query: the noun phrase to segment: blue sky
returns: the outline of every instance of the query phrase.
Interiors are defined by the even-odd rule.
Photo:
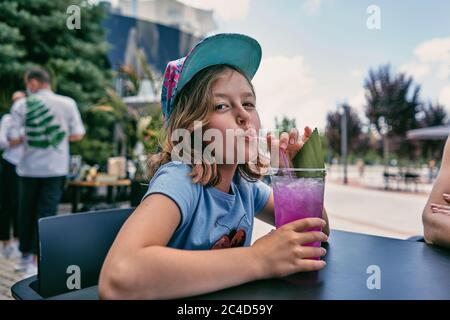
[[[257,92],[257,102],[263,123],[267,127],[272,127],[274,115],[283,115],[296,118],[299,127],[306,125],[323,128],[327,111],[336,109],[336,103],[348,101],[364,119],[364,100],[363,81],[370,68],[375,68],[382,64],[390,63],[395,71],[403,71],[414,76],[415,82],[422,86],[422,98],[426,100],[439,101],[445,105],[450,114],[450,1],[440,0],[397,0],[393,1],[333,0],[178,0],[191,5],[213,10],[219,27],[212,33],[225,32],[236,32],[250,35],[259,41],[263,50],[263,58],[260,68],[253,81]],[[376,5],[380,10],[381,30],[368,30],[366,23],[370,15],[366,11],[369,5]]]

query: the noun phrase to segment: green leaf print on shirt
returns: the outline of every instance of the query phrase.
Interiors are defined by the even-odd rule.
[[[54,117],[46,105],[34,96],[29,96],[26,101],[27,110],[25,120],[27,140],[28,145],[32,147],[45,149],[51,147],[56,148],[63,140],[66,134],[66,133],[58,124],[52,123]]]

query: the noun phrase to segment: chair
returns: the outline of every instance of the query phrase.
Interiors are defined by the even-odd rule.
[[[11,288],[12,296],[19,300],[35,300],[51,298],[72,291],[77,289],[69,289],[67,283],[69,277],[73,274],[71,265],[79,268],[81,289],[83,289],[97,285],[100,272],[103,262],[120,228],[135,208],[121,209],[105,210],[50,217],[40,219],[38,223],[39,252],[38,267],[38,275],[27,278],[16,283]]]

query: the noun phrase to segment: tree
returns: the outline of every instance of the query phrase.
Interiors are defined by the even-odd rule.
[[[88,129],[87,135],[83,140],[72,145],[72,152],[80,153],[84,158],[90,161],[103,162],[111,154],[113,133],[109,121],[117,121],[94,110],[96,103],[109,98],[105,90],[111,85],[112,73],[107,58],[108,45],[105,38],[105,33],[102,22],[106,14],[106,8],[101,4],[95,5],[83,0],[60,0],[56,1],[40,0],[9,0],[0,2],[0,113],[5,112],[11,104],[10,97],[14,91],[24,88],[23,77],[25,70],[29,67],[39,65],[49,70],[52,77],[52,87],[55,92],[69,96],[77,102],[84,120]],[[70,5],[76,5],[80,10],[80,29],[69,29],[66,23],[72,14],[66,13]]]
[[[446,110],[444,106],[438,103],[434,104],[431,102],[427,102],[429,103],[423,105],[421,115],[419,122],[420,127],[429,127],[445,125],[447,122],[448,115]],[[445,143],[445,140],[439,141],[435,141],[425,140],[420,142],[421,148],[421,154],[429,159],[441,159],[442,155],[443,147]]]
[[[339,156],[341,153],[341,120],[343,115],[338,111],[333,112],[328,112],[327,116],[325,134],[326,140],[327,138],[328,145],[334,156]],[[357,153],[360,142],[361,142],[362,124],[360,119],[356,112],[352,108],[352,107],[344,103],[341,107],[345,106],[344,110],[347,110],[347,129],[348,145],[347,143],[349,153]]]
[[[405,139],[407,131],[418,127],[418,121],[416,117],[420,110],[421,102],[419,97],[420,89],[420,85],[414,85],[412,77],[408,77],[402,73],[392,75],[390,65],[380,66],[377,70],[370,70],[368,76],[365,80],[364,85],[366,92],[366,104],[365,109],[367,118],[383,138],[384,142],[385,156],[385,162],[388,158],[389,140],[397,141],[397,145],[393,146],[395,151],[401,156],[411,156],[415,148],[414,144]]]
[[[445,125],[447,121],[448,114],[444,106],[438,103],[434,104],[432,102],[428,102],[428,103],[423,105],[421,109],[423,116],[419,121],[420,127],[429,127],[436,126]]]
[[[276,131],[277,129],[279,133],[284,132],[289,132],[291,128],[296,128],[296,122],[295,118],[289,119],[288,117],[284,116],[283,117],[280,123],[277,117],[275,117],[275,125]]]
[[[17,89],[17,73],[20,69],[20,73],[23,74],[23,68],[21,60],[25,54],[25,49],[18,47],[24,38],[20,31],[16,26],[7,24],[3,19],[3,15],[14,10],[12,3],[5,2],[0,4],[0,86],[0,114],[4,113],[11,102],[11,94]]]
[[[105,87],[110,84],[111,76],[110,67],[106,56],[108,45],[105,39],[105,33],[101,23],[106,13],[103,5],[91,5],[87,1],[77,0],[60,0],[56,1],[38,0],[29,1],[25,0],[10,0],[0,2],[0,38],[7,42],[1,41],[0,65],[1,69],[0,90],[3,96],[10,96],[13,91],[23,87],[23,75],[26,68],[32,65],[38,65],[49,69],[53,79],[53,89],[60,93],[74,98],[81,107],[88,107],[105,95]],[[78,5],[80,9],[81,28],[72,30],[67,27],[66,22],[69,17],[66,9],[71,5]]]

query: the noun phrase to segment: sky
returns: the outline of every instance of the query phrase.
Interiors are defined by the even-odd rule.
[[[399,0],[395,1],[375,0],[370,1],[358,0],[178,0],[193,6],[213,10],[219,28],[211,33],[228,32],[244,33],[255,38],[262,46],[263,56],[260,67],[253,80],[257,97],[257,105],[263,125],[267,128],[274,127],[274,117],[284,115],[296,119],[298,127],[309,126],[324,129],[327,112],[337,110],[337,103],[347,102],[355,109],[364,121],[364,95],[363,82],[369,71],[389,62],[395,72],[405,72],[413,77],[415,82],[421,85],[422,100],[443,103],[450,114],[450,21],[448,17],[450,10],[450,1],[440,0]],[[373,22],[376,17],[370,5],[375,5],[379,13],[379,29],[368,28],[368,21]]]

